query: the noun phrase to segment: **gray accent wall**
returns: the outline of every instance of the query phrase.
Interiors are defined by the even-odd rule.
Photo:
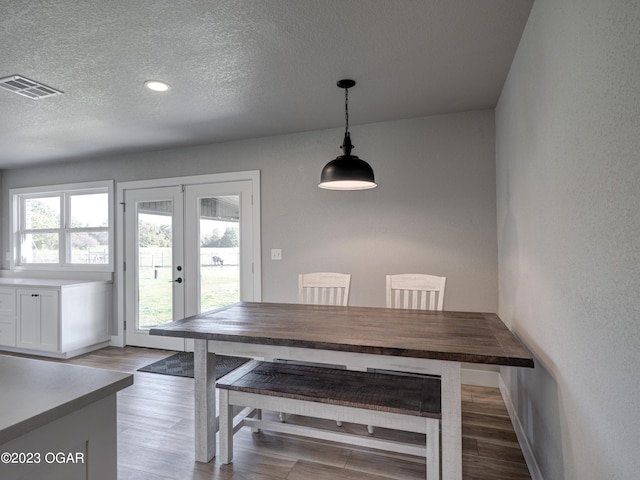
[[[536,0],[496,110],[497,193],[499,260],[499,315],[535,354],[536,369],[505,370],[502,374],[544,480],[626,480],[639,477],[638,436],[640,432],[640,201],[640,9],[637,1],[569,0]]]
[[[445,309],[496,312],[498,304],[495,180],[494,111],[486,110],[357,126],[350,128],[356,153],[374,167],[379,187],[368,191],[344,192],[322,190],[317,187],[322,167],[341,153],[343,128],[209,145],[107,157],[83,161],[4,171],[2,178],[2,253],[9,250],[9,188],[113,179],[117,182],[249,170],[261,170],[262,266],[263,301],[297,302],[297,275],[302,272],[332,271],[352,273],[351,305],[383,306],[385,302],[385,275],[389,273],[430,273],[447,277]],[[274,262],[270,259],[271,248],[282,248],[283,260]],[[9,267],[3,255],[3,267]]]

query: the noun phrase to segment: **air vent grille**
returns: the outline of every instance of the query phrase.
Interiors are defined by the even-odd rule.
[[[0,87],[31,99],[36,100],[62,94],[63,92],[35,81],[31,80],[19,75],[12,75],[14,76],[5,77],[0,79]]]

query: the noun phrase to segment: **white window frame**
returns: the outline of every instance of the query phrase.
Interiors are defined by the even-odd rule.
[[[24,271],[35,270],[78,272],[114,272],[114,256],[115,249],[114,226],[114,211],[113,207],[114,181],[98,181],[92,182],[20,188],[9,189],[12,233],[10,243],[10,270]],[[61,227],[47,230],[51,232],[60,232],[59,263],[21,263],[21,235],[24,218],[23,205],[25,199],[32,199],[60,194],[61,200]],[[108,227],[93,228],[89,227],[76,229],[70,226],[67,221],[70,214],[70,199],[74,194],[107,193],[108,197]],[[69,262],[70,251],[67,245],[67,235],[75,231],[93,231],[107,231],[109,239],[108,252],[109,263],[101,264],[81,264]],[[43,229],[43,234],[48,232]]]

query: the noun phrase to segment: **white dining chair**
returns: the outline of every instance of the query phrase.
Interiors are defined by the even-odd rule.
[[[327,272],[318,272],[314,273],[299,274],[298,291],[298,302],[302,304],[331,305],[338,305],[347,306],[349,301],[350,286],[351,278],[350,274]]]
[[[396,274],[392,275],[386,275],[386,308],[404,309],[435,310],[442,311],[444,304],[444,297],[446,282],[446,277],[437,276],[426,274]],[[373,434],[374,428],[370,424],[367,428],[369,434]],[[383,371],[389,373],[404,375],[400,372],[395,372]],[[383,372],[382,370],[370,369],[373,371],[378,371]]]
[[[427,274],[396,274],[386,276],[386,304],[387,308],[398,308],[443,311],[446,278]]]
[[[330,272],[315,272],[313,273],[299,274],[298,289],[298,300],[299,304],[330,305],[347,306],[349,301],[351,275],[347,274]],[[345,366],[313,362],[293,361],[278,359],[279,361],[301,365],[320,366],[336,368],[346,368]],[[282,422],[286,422],[286,416],[282,411],[279,415]],[[341,426],[342,422],[336,421],[337,425]]]

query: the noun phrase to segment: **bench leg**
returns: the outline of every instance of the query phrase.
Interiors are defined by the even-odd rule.
[[[262,420],[262,409],[255,409],[254,412],[254,418],[256,418],[258,420]],[[260,429],[255,427],[251,427],[251,432],[254,433],[259,433],[260,431]]]
[[[427,480],[440,480],[440,430],[439,425],[440,423],[438,419],[426,418],[426,432],[427,430],[426,439],[427,443],[426,447],[427,451],[426,455],[427,475]]]
[[[232,463],[233,455],[233,415],[232,411],[233,407],[229,403],[229,391],[222,388],[219,392],[219,413],[220,459],[221,463],[226,464]]]

